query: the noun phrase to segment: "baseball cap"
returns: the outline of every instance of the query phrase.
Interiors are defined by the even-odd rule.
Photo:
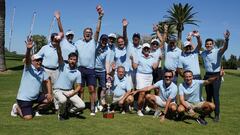
[[[65,35],[67,36],[71,34],[72,35],[74,35],[74,32],[72,30],[68,30]]]
[[[191,45],[191,42],[187,41],[184,42],[184,47],[188,47],[186,46]]]
[[[43,59],[42,56],[35,54],[33,55],[32,56],[32,60],[38,60]]]
[[[177,41],[176,36],[172,35],[171,34],[168,38],[169,41]]]
[[[143,48],[147,47],[150,48],[150,44],[148,43],[144,43],[142,47]]]
[[[115,38],[116,38],[116,34],[112,33],[111,32],[108,36],[110,39],[110,37]]]
[[[104,34],[102,34],[100,38],[100,40],[105,39],[109,40],[108,39],[108,35]]]
[[[158,39],[152,39],[151,41],[151,45],[153,42],[157,42],[158,45],[160,42]]]
[[[140,39],[140,34],[138,33],[134,33],[132,37],[132,38],[136,37]]]

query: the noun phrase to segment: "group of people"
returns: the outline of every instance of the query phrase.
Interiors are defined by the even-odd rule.
[[[16,116],[18,115],[27,120],[32,119],[38,109],[48,107],[52,102],[58,113],[59,120],[63,120],[68,119],[68,113],[78,114],[85,108],[84,95],[84,87],[87,86],[90,96],[90,115],[94,116],[99,109],[101,111],[106,109],[105,93],[108,88],[114,92],[112,112],[119,108],[122,114],[132,110],[136,110],[138,116],[143,116],[150,108],[154,113],[154,117],[160,117],[160,121],[164,121],[165,117],[174,118],[183,118],[186,114],[193,118],[202,125],[206,125],[205,116],[210,116],[211,112],[215,111],[214,121],[218,122],[220,118],[220,110],[219,91],[221,83],[221,58],[228,47],[230,32],[224,33],[225,42],[223,47],[219,49],[214,48],[214,40],[210,38],[206,39],[205,44],[206,49],[202,51],[202,41],[199,32],[195,30],[189,33],[181,49],[177,47],[177,41],[176,37],[172,35],[168,36],[168,25],[164,25],[164,30],[161,34],[156,24],[153,29],[156,33],[157,37],[152,39],[150,44],[145,42],[140,46],[141,37],[139,33],[134,33],[132,37],[132,42],[128,39],[127,32],[128,20],[122,19],[123,35],[117,37],[115,33],[103,34],[99,37],[102,19],[104,15],[103,8],[99,5],[96,7],[98,14],[98,20],[96,30],[94,34],[92,28],[85,28],[83,31],[83,38],[73,43],[74,33],[71,29],[64,33],[60,17],[60,12],[56,10],[55,15],[60,33],[53,33],[49,43],[41,48],[38,53],[31,55],[31,50],[33,46],[33,41],[31,37],[27,38],[26,45],[27,49],[25,59],[25,64],[21,81],[17,97],[17,101],[12,108],[11,115]],[[203,80],[200,73],[199,56],[202,56],[204,67],[206,72]],[[202,86],[205,85],[207,97],[205,102],[202,96]],[[177,86],[177,81],[180,74],[184,81]],[[194,46],[192,39],[194,36],[197,41],[197,46]],[[110,80],[110,84],[109,83],[105,80]],[[34,106],[35,102],[39,104]]]

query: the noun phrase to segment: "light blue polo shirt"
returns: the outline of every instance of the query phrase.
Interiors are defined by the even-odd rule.
[[[166,69],[176,71],[177,65],[178,67],[179,57],[181,56],[181,52],[183,52],[177,47],[173,50],[170,49],[167,44],[164,45],[165,55],[165,62],[164,66]]]
[[[125,77],[121,79],[118,79],[120,78],[116,75],[114,75],[114,81],[112,87],[113,92],[115,97],[119,97],[123,96],[126,92],[131,90],[131,86],[127,78]]]
[[[82,66],[86,68],[93,69],[94,69],[95,65],[95,56],[96,48],[96,44],[94,40],[95,39],[93,39],[88,42],[85,41],[80,39],[81,40],[78,40],[75,44],[76,48],[77,46],[78,56],[78,66]]]
[[[131,55],[132,56],[133,56],[134,61],[138,61],[139,56],[141,56],[142,52],[142,46],[140,45],[139,44],[136,48],[132,42],[128,42],[127,51],[129,55],[129,59]],[[133,70],[132,67],[132,65],[130,69]]]
[[[178,68],[182,68],[184,71],[189,70],[193,72],[193,75],[200,75],[200,71],[199,62],[198,56],[199,52],[198,54],[198,49],[196,48],[193,52],[189,53],[182,53],[182,54],[179,59]]]
[[[37,99],[39,95],[39,94],[42,90],[42,82],[49,79],[49,77],[42,67],[40,70],[37,70],[33,65],[27,66],[25,65],[22,76],[21,80],[20,85],[17,96],[17,100],[28,101],[32,101]]]
[[[103,48],[99,45],[98,46],[96,50],[96,56],[95,54],[96,58],[95,67],[95,71],[100,72],[105,72],[106,70],[106,66],[105,68],[106,62],[106,60],[109,59],[111,58],[109,58],[111,54],[109,53],[111,53],[109,47],[107,46]]]
[[[125,46],[123,49],[121,49],[117,47],[116,49],[115,47],[115,51],[114,60],[116,65],[116,69],[118,66],[122,66],[124,67],[126,72],[128,72],[130,68],[130,59],[128,57],[130,56],[127,54],[127,50]]]
[[[204,80],[193,80],[191,86],[189,86],[184,82],[179,85],[179,93],[180,97],[182,95],[184,95],[184,100],[189,102],[192,103],[198,103],[202,101],[203,101],[202,92],[202,86],[204,82]]]
[[[152,74],[153,70],[153,65],[155,61],[155,60],[150,54],[147,58],[142,54],[140,55],[138,59],[139,59],[137,62],[138,66],[137,71],[138,73],[147,74]]]
[[[38,55],[42,57],[43,58],[42,65],[49,68],[57,68],[59,64],[58,63],[58,57],[56,47],[55,49],[51,43],[50,43],[46,45],[41,48],[37,54]]]
[[[65,38],[64,37],[60,43],[61,50],[63,59],[66,60],[68,60],[68,55],[73,52],[76,53],[77,51],[77,49],[75,45],[69,42],[67,42],[69,41]]]
[[[222,54],[220,53],[220,49],[214,49],[216,48],[212,49],[213,50],[209,51],[206,50],[201,53],[201,57],[203,58],[204,64],[204,65],[206,72],[220,72],[221,66],[221,62]]]
[[[170,101],[175,102],[178,89],[176,85],[176,83],[175,85],[172,81],[171,83],[167,88],[163,80],[161,80],[157,82],[154,84],[154,86],[159,88],[160,90],[159,96],[162,100],[166,102],[168,99],[169,98],[171,98],[172,100]]]
[[[151,55],[152,55],[154,59],[155,63],[157,63],[159,59],[159,58],[162,54],[161,49],[159,48],[155,50],[152,50],[150,54]]]
[[[59,71],[59,76],[55,83],[53,87],[55,89],[60,89],[69,90],[73,89],[75,83],[76,84],[81,84],[81,73],[76,69],[78,68],[72,69],[70,69],[69,64],[65,64],[64,62],[64,64],[60,66]]]

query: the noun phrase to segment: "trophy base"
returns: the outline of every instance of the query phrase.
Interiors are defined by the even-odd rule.
[[[103,118],[112,119],[114,118],[114,113],[103,113]]]

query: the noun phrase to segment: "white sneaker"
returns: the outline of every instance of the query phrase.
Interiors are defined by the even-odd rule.
[[[91,116],[95,116],[96,114],[92,112],[93,113],[90,113]]]
[[[11,113],[10,113],[12,117],[17,117],[17,107],[18,107],[17,103],[14,103],[12,107]]]
[[[144,115],[141,110],[138,110],[137,112],[138,116],[142,116],[140,117],[144,116]]]
[[[100,111],[102,111],[103,110],[103,106],[101,105],[100,105],[96,108]]]
[[[95,107],[95,113],[99,112],[98,111],[98,109],[96,105]]]
[[[42,115],[38,113],[40,112],[36,111],[35,114],[36,117],[41,117]]]
[[[147,105],[145,108],[145,112],[150,112],[151,110]]]
[[[161,111],[160,110],[156,110],[153,117],[156,118],[157,118],[161,115]]]
[[[121,114],[126,114],[126,112],[124,111],[122,111]]]

